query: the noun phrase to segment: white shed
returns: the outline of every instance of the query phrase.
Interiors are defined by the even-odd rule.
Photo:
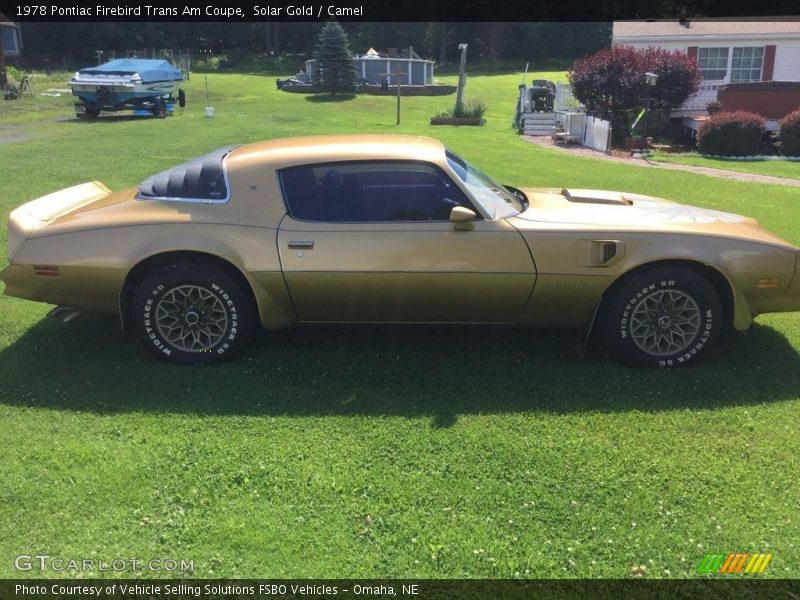
[[[5,57],[13,57],[21,55],[22,43],[22,39],[17,25],[8,19],[4,14],[0,13],[0,42]]]

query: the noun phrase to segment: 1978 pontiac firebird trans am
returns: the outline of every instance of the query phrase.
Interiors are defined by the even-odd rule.
[[[435,140],[419,137],[362,135],[287,139],[221,149],[151,177],[136,187],[114,193],[98,182],[82,184],[24,204],[9,215],[8,266],[1,274],[7,295],[83,310],[120,314],[123,322],[136,328],[150,351],[174,363],[216,363],[242,349],[257,322],[269,330],[304,323],[482,323],[584,329],[585,338],[597,334],[621,361],[639,366],[670,367],[694,363],[713,345],[725,325],[744,331],[760,313],[800,310],[800,250],[761,228],[754,219],[692,207],[644,195],[580,189],[519,189],[499,184]]]

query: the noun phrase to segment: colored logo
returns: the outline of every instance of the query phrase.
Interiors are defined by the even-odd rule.
[[[763,573],[772,558],[773,554],[755,553],[729,553],[725,554],[706,554],[697,569],[697,573],[741,574],[754,574]]]

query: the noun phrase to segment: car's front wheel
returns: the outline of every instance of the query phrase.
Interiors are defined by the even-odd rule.
[[[248,295],[236,281],[224,272],[211,266],[192,264],[176,264],[154,270],[140,284],[135,294],[132,307],[134,321],[147,348],[162,360],[182,364],[210,364],[222,361],[234,355],[247,343],[253,329],[253,312]]]
[[[602,313],[601,329],[606,343],[618,359],[628,364],[650,367],[674,367],[693,364],[714,345],[724,324],[722,303],[714,286],[706,279],[691,269],[683,268],[661,267],[646,270],[634,276],[617,289],[608,300]]]

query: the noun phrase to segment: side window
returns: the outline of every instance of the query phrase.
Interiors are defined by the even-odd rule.
[[[462,206],[475,210],[468,198],[441,169],[430,163],[410,161],[360,161],[298,166],[283,169],[279,172],[280,182],[289,213],[294,218],[310,221],[339,222],[425,221],[448,220],[453,207]]]

